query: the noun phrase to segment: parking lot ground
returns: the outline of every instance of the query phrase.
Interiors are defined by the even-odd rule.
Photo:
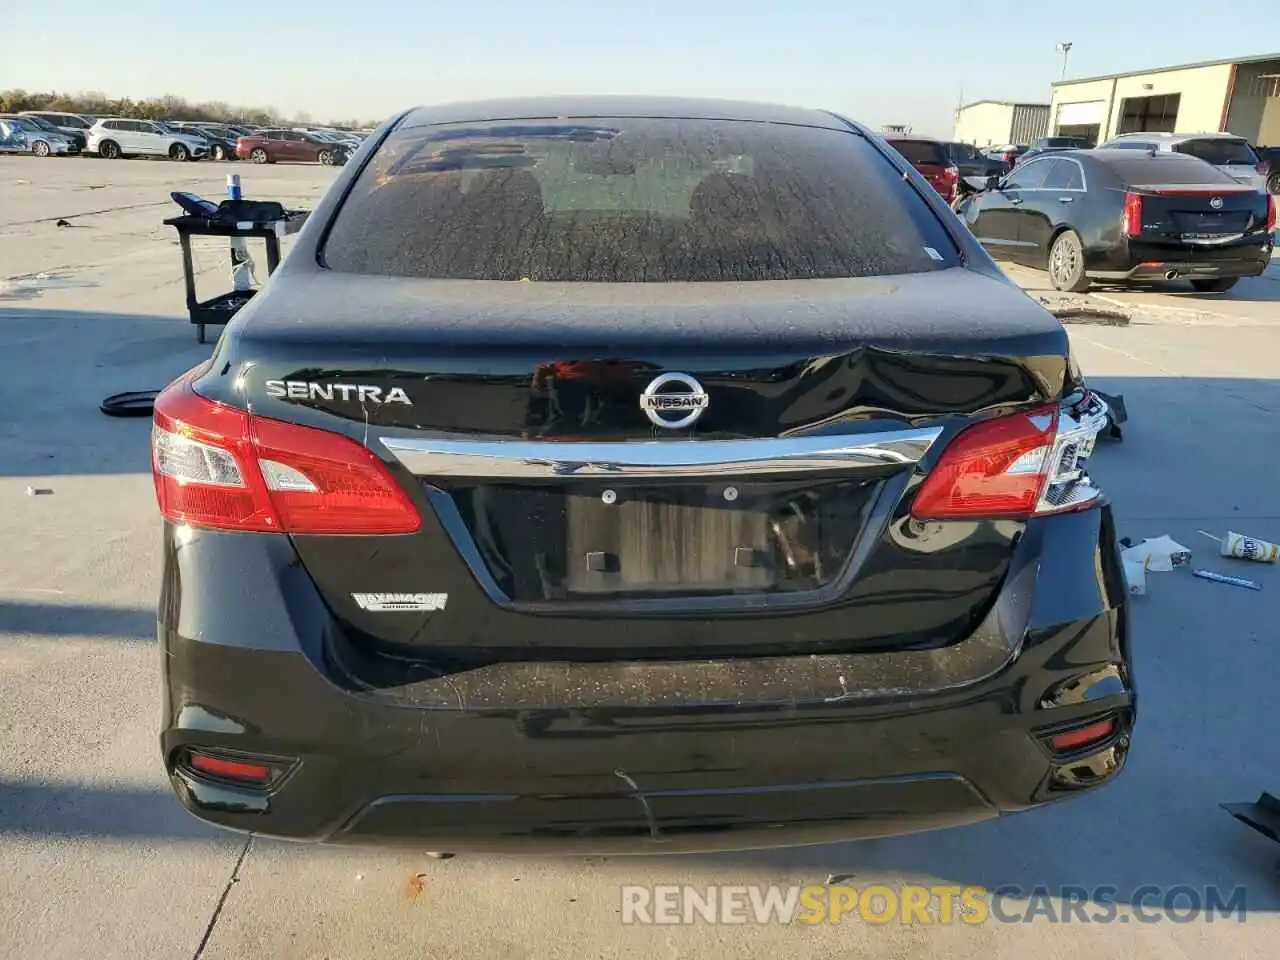
[[[1,958],[390,958],[715,957],[1054,958],[1200,960],[1272,955],[1280,927],[1279,848],[1232,820],[1217,804],[1280,790],[1276,687],[1280,673],[1280,568],[1220,560],[1197,530],[1236,530],[1280,542],[1275,423],[1280,407],[1280,295],[1257,294],[1195,299],[1193,315],[1171,312],[1193,298],[1167,292],[1116,294],[1135,308],[1127,326],[1069,325],[1082,367],[1101,389],[1125,395],[1131,419],[1123,443],[1102,445],[1093,469],[1115,503],[1122,535],[1170,535],[1196,550],[1195,564],[1261,581],[1259,593],[1196,580],[1185,571],[1149,575],[1148,594],[1132,604],[1140,718],[1127,771],[1107,790],[1034,813],[957,830],[856,844],[710,856],[574,859],[468,856],[437,862],[413,851],[318,848],[219,833],[185,815],[167,791],[156,746],[160,690],[153,630],[159,556],[144,420],[108,420],[96,407],[107,393],[157,387],[207,354],[184,317],[179,247],[160,219],[172,212],[167,193],[180,188],[220,197],[226,172],[242,173],[246,195],[310,205],[334,174],[324,168],[0,158],[0,854]],[[624,927],[620,916],[622,884],[822,884],[831,874],[852,885],[954,884],[1048,892],[1027,922],[882,924]],[[1245,888],[1247,919],[1141,922],[1130,901],[1147,885],[1197,890]],[[1118,909],[1063,913],[1063,898],[1111,886]],[[227,284],[226,250],[209,244],[199,258],[210,295]],[[1015,271],[1025,286],[1043,285],[1043,274]],[[1013,900],[1003,915],[1017,922],[1023,915]]]

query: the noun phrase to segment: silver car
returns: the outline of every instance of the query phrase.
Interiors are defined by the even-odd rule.
[[[72,152],[72,139],[62,134],[46,131],[36,124],[20,116],[0,116],[0,152],[13,153],[29,153],[42,157],[66,155]]]
[[[1102,148],[1145,150],[1151,152],[1177,152],[1195,156],[1216,167],[1238,182],[1266,191],[1267,187],[1264,165],[1248,141],[1244,138],[1227,133],[1216,132],[1191,134],[1142,132],[1122,134],[1098,146]]]

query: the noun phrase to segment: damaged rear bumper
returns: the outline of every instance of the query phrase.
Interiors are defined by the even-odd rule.
[[[160,615],[166,696],[162,749],[173,787],[188,810],[226,828],[310,841],[401,844],[448,850],[545,849],[556,852],[649,852],[746,848],[874,837],[972,822],[1075,795],[1109,782],[1124,765],[1135,708],[1125,629],[1124,596],[1109,508],[1101,507],[1027,522],[1003,588],[983,622],[963,641],[937,649],[679,661],[500,662],[443,675],[389,678],[341,632],[284,537],[166,529],[166,580]],[[191,751],[278,764],[278,775],[265,788],[236,785],[196,772],[187,761]],[[1047,736],[1105,718],[1115,721],[1109,736],[1073,752],[1054,754]]]

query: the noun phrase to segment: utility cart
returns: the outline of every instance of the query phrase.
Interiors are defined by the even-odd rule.
[[[191,323],[197,325],[197,342],[206,343],[205,330],[207,325],[228,323],[238,310],[256,294],[256,289],[233,290],[205,301],[198,301],[191,247],[192,236],[255,239],[265,240],[268,277],[277,267],[280,260],[280,238],[299,232],[310,212],[280,210],[281,216],[265,219],[230,219],[224,213],[205,215],[189,213],[167,219],[163,222],[178,231],[182,253],[187,307]]]

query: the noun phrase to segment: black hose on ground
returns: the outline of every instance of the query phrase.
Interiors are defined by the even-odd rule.
[[[160,391],[155,390],[119,393],[105,398],[100,405],[100,410],[108,416],[122,418],[136,418],[153,416],[154,402]]]

